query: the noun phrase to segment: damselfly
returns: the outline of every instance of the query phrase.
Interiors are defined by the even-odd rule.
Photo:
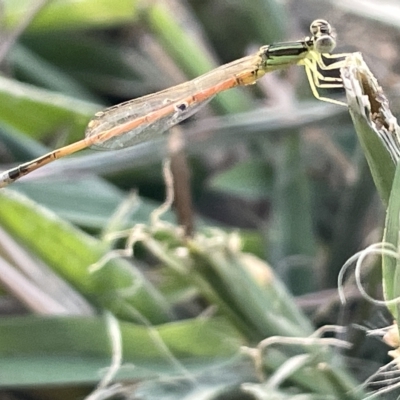
[[[314,96],[321,100],[342,105],[346,104],[319,95],[318,88],[333,88],[342,87],[341,79],[325,76],[323,71],[338,69],[343,66],[344,60],[338,60],[346,55],[342,54],[330,55],[336,44],[330,24],[324,20],[314,20],[310,26],[311,36],[298,41],[280,43],[262,46],[257,53],[237,60],[219,67],[197,78],[162,91],[122,103],[97,113],[88,125],[84,139],[53,151],[31,161],[27,162],[0,174],[0,188],[53,161],[91,146],[109,149],[119,149],[153,139],[196,112],[217,94],[230,88],[253,84],[266,73],[286,68],[291,65],[300,65],[304,66]],[[325,64],[323,57],[337,60],[329,65]]]

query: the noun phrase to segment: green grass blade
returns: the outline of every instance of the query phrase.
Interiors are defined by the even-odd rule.
[[[347,66],[341,69],[341,73],[348,101],[350,113],[352,117],[355,129],[370,168],[371,173],[380,196],[386,206],[388,203],[395,171],[395,162],[398,157],[397,153],[400,148],[394,149],[398,145],[396,135],[392,129],[399,129],[396,122],[393,127],[395,119],[389,110],[387,101],[378,83],[370,71],[359,53],[354,53],[346,59]]]
[[[50,1],[48,5],[38,14],[28,28],[30,32],[79,29],[100,28],[111,27],[117,25],[131,23],[133,19],[137,17],[137,0],[119,0],[116,8],[114,0],[82,0],[78,1],[72,0],[63,0],[61,1]],[[11,30],[25,17],[28,8],[31,4],[30,0],[6,0],[4,6],[4,13],[2,21],[4,28]]]
[[[0,370],[0,388],[4,388],[28,386],[43,387],[54,385],[96,384],[106,372],[111,363],[113,348],[106,321],[100,317],[52,317],[48,318],[27,316],[4,318],[0,321]],[[213,367],[219,363],[226,362],[240,350],[241,338],[231,325],[222,319],[201,320],[197,319],[150,327],[141,326],[126,322],[118,322],[118,328],[122,343],[123,366],[116,375],[115,380],[128,379],[146,380],[160,376],[169,377],[186,375],[191,377],[191,369],[195,374],[203,369]]]
[[[169,321],[172,316],[171,310],[163,297],[144,277],[138,270],[123,260],[114,260],[95,273],[90,273],[89,267],[100,259],[108,250],[108,245],[90,236],[64,221],[51,212],[28,199],[18,193],[3,189],[0,193],[0,225],[16,239],[72,285],[83,295],[99,307],[103,307],[114,312],[117,316],[130,320],[137,320],[137,313],[140,313],[151,322],[158,323]],[[136,290],[127,290],[134,287]]]

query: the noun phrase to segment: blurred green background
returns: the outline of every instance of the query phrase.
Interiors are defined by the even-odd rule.
[[[0,305],[0,387],[10,399],[83,398],[93,390],[122,342],[122,365],[114,382],[126,382],[114,388],[108,380],[92,398],[169,398],[245,399],[294,398],[364,398],[355,388],[389,359],[379,339],[366,337],[365,330],[392,324],[388,311],[371,306],[359,294],[352,279],[347,282],[348,304],[340,304],[337,294],[337,275],[348,258],[368,245],[381,240],[385,209],[378,195],[346,108],[317,101],[312,95],[303,69],[296,66],[280,73],[268,74],[257,85],[223,92],[181,126],[177,140],[185,140],[181,154],[173,156],[172,169],[175,185],[175,205],[158,220],[151,217],[167,196],[161,165],[168,153],[168,135],[115,153],[91,150],[54,162],[0,191],[0,271],[2,286]],[[81,138],[96,110],[155,92],[196,77],[220,65],[252,53],[262,45],[306,37],[312,20],[323,17],[335,27],[338,43],[335,52],[360,51],[387,93],[395,116],[399,107],[399,66],[400,6],[373,1],[259,0],[79,0],[1,0],[0,83],[0,169],[5,170]],[[323,324],[339,324],[350,328],[337,338],[348,340],[353,346],[339,361],[331,352],[314,348],[283,348],[260,354],[261,364],[239,352],[241,345],[253,347],[270,335],[304,337]],[[371,296],[381,298],[381,279],[378,260],[371,258],[364,281]],[[124,248],[126,236],[135,257],[113,259],[94,273],[89,267],[115,248]],[[124,237],[109,242],[106,236],[130,228]],[[328,373],[319,371],[320,355],[329,366]],[[345,99],[340,89],[323,95]],[[178,226],[182,225],[194,235],[189,239]],[[303,351],[308,360],[296,359]]]

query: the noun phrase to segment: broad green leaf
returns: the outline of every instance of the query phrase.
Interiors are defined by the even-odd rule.
[[[385,228],[383,242],[392,245],[392,251],[398,252],[400,243],[400,222],[399,218],[400,212],[400,164],[397,164],[396,173],[394,177],[392,189],[386,214]],[[385,298],[387,300],[392,300],[400,297],[400,275],[399,271],[400,265],[400,261],[392,256],[383,254],[382,257],[382,274]],[[395,320],[399,321],[399,311],[397,305],[390,305],[389,308]]]
[[[2,105],[0,109],[0,120],[4,123],[32,137],[39,139],[55,132],[64,131],[70,132],[71,136],[82,137],[87,124],[93,115],[101,107],[53,92],[15,81],[4,77],[0,77],[0,101]]]
[[[48,318],[27,316],[4,318],[0,321],[0,387],[8,387],[65,385],[96,384],[106,372],[111,363],[112,346],[106,321],[99,317],[78,317]],[[149,327],[141,326],[126,322],[119,322],[118,326],[122,340],[122,360],[123,364],[116,377],[117,381],[121,379],[148,379],[160,376],[168,377],[181,375],[191,370],[195,373],[227,361],[238,352],[242,339],[229,323],[221,319],[212,319],[208,320],[197,319]]]
[[[104,227],[117,208],[127,196],[123,192],[114,186],[99,178],[82,176],[78,179],[58,178],[22,182],[18,182],[13,185],[13,189],[23,193],[34,201],[51,210],[61,218],[65,219],[82,227],[100,230]],[[131,216],[124,223],[125,227],[130,226],[134,223],[145,223],[149,221],[150,214],[160,205],[155,202],[138,197],[136,205],[132,211]],[[172,213],[168,212],[163,218],[170,221],[174,220]]]
[[[119,0],[117,6],[114,0],[57,0],[55,1],[49,1],[47,5],[40,11],[28,28],[29,31],[49,31],[79,29],[102,28],[131,23],[137,16],[137,0]],[[2,20],[2,25],[10,30],[20,23],[29,12],[33,5],[31,0],[4,0],[4,14]]]
[[[106,244],[86,234],[58,217],[53,213],[21,195],[3,188],[0,192],[0,225],[6,230],[17,240],[77,289],[84,296],[92,301],[96,305],[110,310],[120,317],[130,320],[136,320],[139,313],[154,323],[169,321],[172,315],[168,305],[161,295],[145,278],[139,270],[123,260],[115,260],[108,263],[101,269],[94,273],[89,272],[89,267],[100,259],[109,250]]]
[[[355,53],[349,55],[346,59],[346,66],[341,69],[341,74],[346,92],[349,109],[355,129],[370,168],[371,173],[380,196],[384,204],[387,205],[391,191],[395,170],[395,161],[399,148],[394,149],[395,146],[399,147],[399,143],[396,144],[396,138],[395,129],[399,129],[395,120],[388,106],[388,102],[382,90],[377,81],[363,60],[360,53]]]
[[[365,123],[364,119],[360,117],[355,113],[350,110],[357,135],[359,139],[370,168],[375,184],[383,202],[387,204],[389,198],[391,187],[394,177],[395,166],[389,154],[379,138],[376,135],[375,130],[371,129],[370,125]]]

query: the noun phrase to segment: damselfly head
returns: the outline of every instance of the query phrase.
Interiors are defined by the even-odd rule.
[[[336,46],[336,43],[331,25],[327,21],[319,19],[312,22],[310,28],[310,33],[311,31],[314,46],[314,50],[321,54],[327,53],[331,53]]]

